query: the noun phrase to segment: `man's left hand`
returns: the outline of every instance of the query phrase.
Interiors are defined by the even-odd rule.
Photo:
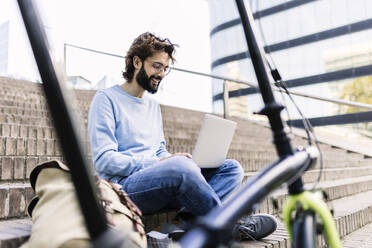
[[[170,156],[163,158],[160,159],[160,161],[162,161],[169,158],[177,156],[184,156],[190,159],[192,159],[192,155],[188,153],[177,153],[173,154]]]

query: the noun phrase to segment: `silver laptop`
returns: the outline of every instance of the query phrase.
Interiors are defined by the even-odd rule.
[[[236,126],[236,122],[229,120],[224,119],[213,115],[206,114],[204,118],[198,138],[194,149],[192,154],[192,158],[197,165],[202,168],[215,168],[221,166],[225,159],[229,149],[234,133]]]

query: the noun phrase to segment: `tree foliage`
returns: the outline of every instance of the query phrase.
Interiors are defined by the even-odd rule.
[[[372,76],[366,76],[358,78],[357,78],[352,81],[344,86],[341,96],[341,99],[357,102],[361,103],[372,104]],[[354,107],[348,106],[344,108],[342,112],[347,113],[351,113],[355,112],[366,111],[366,110]]]

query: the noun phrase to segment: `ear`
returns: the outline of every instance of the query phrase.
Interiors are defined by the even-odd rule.
[[[136,68],[134,69],[138,69],[139,70],[142,66],[142,61],[138,56],[134,56],[133,59],[133,66]]]

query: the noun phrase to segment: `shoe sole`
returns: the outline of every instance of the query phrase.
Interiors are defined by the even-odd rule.
[[[185,232],[186,231],[181,230],[177,230],[175,231],[174,231],[168,234],[168,237],[172,239],[174,241],[178,241],[184,236]]]

